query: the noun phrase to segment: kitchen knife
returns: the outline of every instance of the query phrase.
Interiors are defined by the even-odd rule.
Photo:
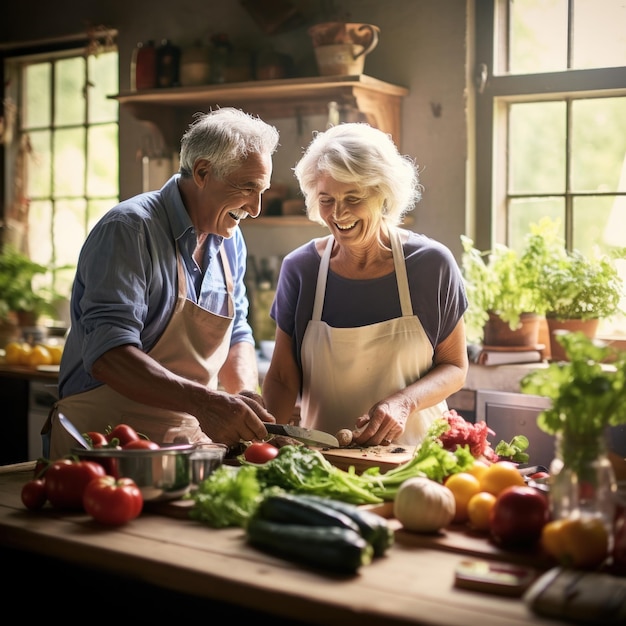
[[[325,432],[285,424],[263,423],[270,434],[286,436],[300,441],[306,444],[311,445],[325,447],[340,447],[337,438]]]

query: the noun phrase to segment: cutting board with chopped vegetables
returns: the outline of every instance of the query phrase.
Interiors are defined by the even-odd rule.
[[[358,473],[374,466],[380,467],[382,473],[408,461],[414,456],[415,446],[399,446],[394,444],[387,446],[356,447],[342,448],[319,448],[320,452],[335,466],[346,471],[352,465]]]

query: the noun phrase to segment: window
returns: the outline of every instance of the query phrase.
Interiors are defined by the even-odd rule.
[[[560,221],[567,247],[587,252],[595,245],[606,251],[615,246],[626,247],[626,4],[621,0],[495,0],[476,3],[476,231],[474,238],[481,250],[500,242],[518,249],[530,224],[547,215]],[[621,323],[626,331],[626,318]]]
[[[5,89],[4,170],[5,190],[3,242],[17,247],[39,263],[59,268],[48,277],[48,286],[63,295],[69,295],[79,251],[88,232],[98,218],[119,200],[118,151],[118,103],[106,97],[118,92],[118,54],[109,31],[102,39],[97,37],[65,49],[16,51],[4,58]]]

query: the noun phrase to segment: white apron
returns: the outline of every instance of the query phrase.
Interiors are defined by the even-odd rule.
[[[343,428],[354,429],[356,418],[367,413],[375,403],[416,381],[432,367],[433,348],[418,318],[413,312],[404,257],[399,232],[391,228],[390,236],[402,312],[402,317],[360,327],[334,328],[321,321],[327,277],[334,238],[330,237],[320,263],[312,319],[308,324],[303,338],[302,351],[303,383],[301,411],[301,425],[334,433]],[[445,400],[432,407],[412,413],[407,420],[405,432],[393,442],[408,445],[419,445],[430,425],[448,409]]]
[[[186,278],[182,259],[177,249],[178,294],[175,309],[169,322],[159,339],[148,354],[169,370],[185,378],[196,381],[214,390],[218,385],[218,372],[225,361],[229,348],[234,313],[232,276],[227,258],[222,245],[220,251],[228,292],[228,316],[217,315],[203,308],[186,297]],[[187,413],[153,407],[131,400],[115,391],[106,384],[59,400],[53,408],[47,423],[51,436],[48,457],[52,459],[60,458],[68,453],[75,443],[59,423],[57,416],[60,411],[73,422],[81,433],[89,431],[103,432],[107,426],[114,426],[119,423],[126,423],[156,442],[172,441],[176,435],[185,434],[191,443],[212,441],[201,429],[197,419]]]

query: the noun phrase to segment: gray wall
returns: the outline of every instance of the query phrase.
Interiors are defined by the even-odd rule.
[[[469,216],[473,214],[471,198],[471,133],[467,118],[472,111],[469,64],[468,33],[471,29],[471,0],[341,0],[334,3],[341,15],[349,15],[349,21],[371,23],[381,27],[380,44],[366,59],[365,73],[379,79],[407,87],[410,93],[403,101],[401,150],[415,157],[420,168],[424,196],[413,213],[411,228],[445,242],[460,259],[460,234],[468,231]],[[331,17],[321,9],[330,3],[319,0],[292,0],[306,19],[302,27],[280,34],[267,37],[240,3],[217,0],[166,2],[162,0],[54,1],[32,1],[8,4],[0,21],[0,44],[60,37],[84,32],[87,24],[101,24],[117,29],[120,55],[120,91],[128,90],[131,54],[138,41],[167,38],[182,46],[217,32],[227,32],[234,42],[257,50],[269,42],[277,50],[291,55],[304,76],[315,73],[315,62],[306,26]],[[136,154],[152,131],[122,110],[120,121],[120,190],[123,198],[141,191],[141,164]],[[281,130],[281,147],[275,161],[275,181],[281,180],[295,187],[291,169],[315,128],[326,122],[322,119],[307,118],[300,130],[293,119],[270,120]],[[252,253],[266,254],[268,249],[279,255],[319,232],[316,228],[290,228],[271,230],[259,227],[245,232]]]

